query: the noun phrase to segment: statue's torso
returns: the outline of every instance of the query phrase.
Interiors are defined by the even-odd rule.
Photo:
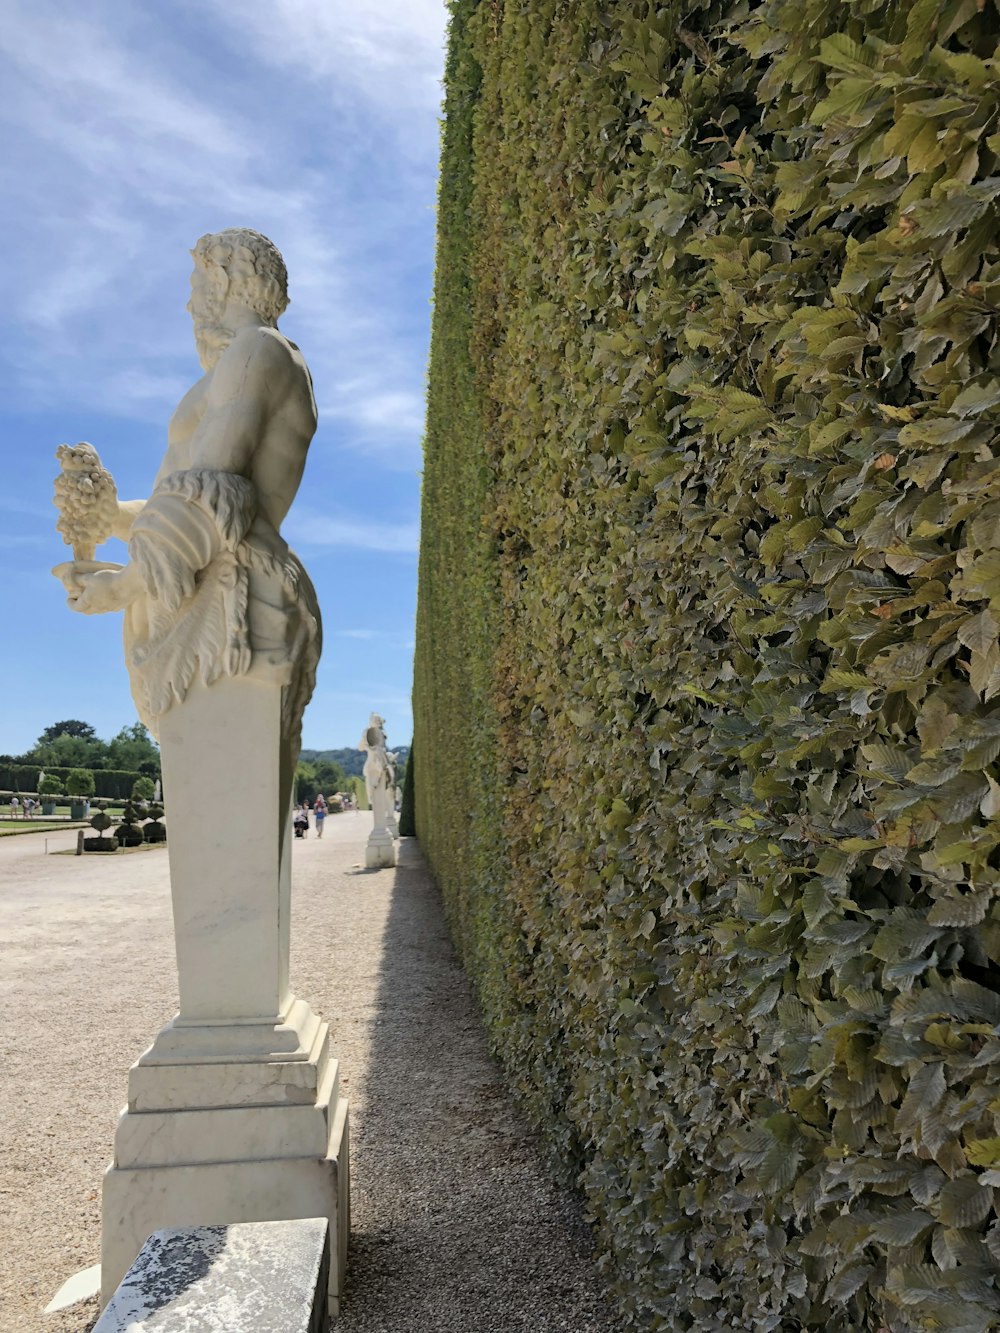
[[[274,331],[285,351],[281,376],[268,375],[264,396],[265,408],[259,423],[259,439],[255,442],[249,466],[243,473],[254,483],[260,512],[278,530],[293,501],[303,474],[307,450],[316,426],[316,408],[309,371],[299,349]],[[199,379],[184,396],[172,416],[168,430],[168,447],[157,479],[197,464],[191,453],[193,443],[209,403],[216,366]],[[205,441],[201,439],[198,466],[212,466],[210,439],[208,443],[209,456],[205,457]],[[229,348],[222,355],[238,354],[238,349]]]
[[[198,680],[255,673],[282,681],[286,727],[294,735],[313,685],[320,640],[320,613],[309,578],[278,531],[298,488],[317,418],[311,382],[302,354],[274,330],[250,326],[241,331],[212,368],[183,397],[170,422],[166,452],[152,496],[132,523],[129,552],[151,597],[134,599],[126,611],[125,638],[134,695],[142,718],[155,734],[158,718]]]

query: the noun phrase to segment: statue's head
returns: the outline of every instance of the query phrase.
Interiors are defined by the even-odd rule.
[[[196,341],[202,362],[212,365],[232,339],[234,333],[223,325],[222,318],[227,301],[235,300],[256,313],[262,322],[273,327],[288,305],[286,266],[278,249],[267,237],[251,229],[231,228],[201,237],[191,253],[195,261],[195,272],[192,279],[192,296],[187,307],[194,320]]]

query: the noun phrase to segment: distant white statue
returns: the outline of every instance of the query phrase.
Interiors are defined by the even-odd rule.
[[[42,785],[45,779],[45,774],[44,770],[40,770],[38,778],[36,791],[41,792]]]
[[[155,804],[160,804],[162,799],[162,791],[161,780],[157,778],[154,785],[154,792],[153,799]]]
[[[385,827],[391,807],[393,785],[393,771],[390,757],[386,747],[385,725],[383,717],[373,712],[370,716],[370,722],[359,744],[359,749],[367,753],[363,771],[369,803],[374,817],[374,825],[376,829]]]
[[[366,859],[370,868],[395,865],[394,837],[395,829],[393,798],[395,786],[393,757],[387,750],[384,718],[373,712],[358,748],[367,754],[363,770],[369,802],[373,815],[373,828],[369,839]]]
[[[285,729],[297,748],[301,715],[313,688],[320,647],[319,611],[311,582],[278,531],[298,488],[317,418],[310,375],[299,349],[277,330],[277,320],[287,305],[286,271],[280,253],[266,237],[243,228],[202,237],[195,247],[190,302],[199,357],[205,374],[182,399],[169,424],[168,446],[149,500],[118,502],[114,485],[92,445],[61,446],[56,455],[64,466],[55,488],[63,538],[73,545],[75,559],[56,568],[75,610],[90,614],[124,609],[126,659],[140,720],[157,736],[161,716],[198,681],[209,685],[219,678],[270,672],[285,684]],[[94,547],[112,534],[128,542],[129,562],[123,566],[93,561]]]

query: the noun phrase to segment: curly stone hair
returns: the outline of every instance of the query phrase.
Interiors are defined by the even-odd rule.
[[[207,268],[221,268],[229,278],[229,294],[241,301],[273,326],[289,304],[287,290],[287,271],[282,257],[276,246],[265,236],[253,230],[244,228],[231,228],[200,237],[191,253],[197,264]]]

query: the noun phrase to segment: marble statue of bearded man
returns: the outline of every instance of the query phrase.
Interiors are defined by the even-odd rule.
[[[320,615],[314,591],[302,565],[280,535],[280,527],[299,486],[317,417],[309,371],[298,347],[280,333],[276,323],[288,304],[286,269],[280,253],[266,237],[244,228],[203,236],[194,248],[190,303],[198,355],[204,374],[182,398],[169,424],[167,449],[149,500],[120,502],[113,534],[128,542],[129,563],[122,567],[69,566],[64,578],[72,608],[88,614],[123,609],[125,648],[133,696],[142,721],[157,735],[159,718],[199,680],[208,686],[223,676],[252,675],[280,680],[283,686],[283,733],[297,754],[302,713],[312,692],[320,649]]]

